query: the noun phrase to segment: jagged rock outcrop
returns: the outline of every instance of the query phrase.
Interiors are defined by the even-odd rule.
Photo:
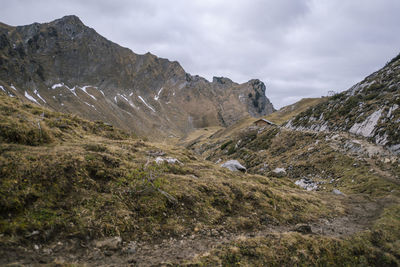
[[[153,137],[180,136],[195,128],[216,125],[229,125],[237,121],[247,114],[256,117],[271,113],[275,109],[265,95],[265,86],[260,80],[252,80],[243,84],[238,84],[226,78],[216,77],[210,82],[199,76],[193,76],[185,72],[178,62],[157,57],[149,53],[139,55],[106,39],[84,24],[75,16],[67,16],[49,23],[13,27],[0,23],[0,84],[9,95],[16,95],[58,111],[76,113],[93,120],[102,120],[122,128],[133,131],[139,134]]]
[[[249,108],[249,113],[254,117],[263,116],[271,113],[275,111],[270,101],[265,97],[264,98],[265,94],[266,88],[264,83],[257,79],[253,80],[248,81],[252,87],[254,91],[254,93],[250,92],[248,95],[248,98],[244,98],[248,101],[247,105]]]
[[[367,77],[361,82],[353,86],[348,90],[330,97],[325,101],[303,112],[288,122],[285,127],[300,130],[331,131],[346,131],[353,134],[365,137],[377,144],[383,145],[396,154],[400,154],[400,56],[397,56],[383,67],[383,68]]]

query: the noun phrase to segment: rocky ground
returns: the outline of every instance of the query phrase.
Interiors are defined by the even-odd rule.
[[[121,238],[111,237],[100,240],[88,241],[74,238],[58,241],[45,245],[35,244],[31,248],[16,246],[11,250],[3,251],[1,263],[7,266],[32,265],[55,265],[74,264],[86,266],[169,266],[177,264],[186,264],[194,258],[208,255],[210,251],[221,246],[225,246],[235,241],[268,236],[272,234],[280,234],[290,232],[299,232],[303,235],[316,236],[322,236],[334,238],[345,238],[367,229],[371,226],[372,222],[378,218],[383,209],[391,204],[390,199],[372,202],[361,195],[347,196],[335,196],[348,207],[347,213],[343,216],[327,219],[322,218],[317,221],[307,224],[270,226],[254,231],[231,232],[214,230],[194,232],[190,235],[166,239],[153,240],[149,242],[122,242]]]

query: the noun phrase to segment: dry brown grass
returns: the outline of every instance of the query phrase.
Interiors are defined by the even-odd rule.
[[[311,107],[323,102],[327,100],[327,98],[304,98],[299,101],[291,105],[286,106],[277,111],[266,116],[265,118],[277,124],[277,125],[281,125],[302,112]]]
[[[250,230],[273,224],[277,225],[315,220],[320,217],[333,216],[343,212],[342,208],[332,209],[334,205],[320,199],[317,194],[309,194],[296,188],[287,180],[277,180],[266,177],[232,172],[208,161],[204,161],[188,150],[163,144],[154,144],[140,140],[101,122],[89,122],[74,116],[57,113],[31,105],[24,104],[15,99],[8,105],[6,97],[0,97],[0,107],[4,110],[12,108],[12,112],[1,112],[3,125],[29,139],[33,136],[23,128],[31,122],[39,119],[50,139],[44,139],[39,134],[35,134],[35,142],[28,142],[24,139],[10,140],[6,135],[2,135],[0,163],[1,189],[0,231],[4,234],[2,241],[12,240],[26,241],[25,236],[34,231],[39,231],[42,242],[72,235],[82,238],[120,235],[127,239],[137,238],[145,240],[158,237],[179,236],[191,233],[195,227],[201,230],[220,228],[230,231]],[[156,164],[154,151],[161,151],[167,156],[176,158],[184,165]],[[13,124],[14,118],[24,118],[17,124]],[[33,123],[29,130],[39,132]]]
[[[274,168],[286,168],[288,178],[279,178],[289,184],[301,178],[308,177],[320,183],[318,193],[309,193],[321,199],[335,199],[331,191],[335,188],[346,194],[343,198],[345,205],[338,207],[339,211],[347,217],[365,216],[365,219],[355,218],[355,224],[367,224],[367,230],[340,239],[322,235],[302,235],[295,233],[276,233],[257,238],[245,238],[222,246],[190,262],[202,266],[214,265],[231,266],[260,266],[331,265],[342,265],[395,266],[399,265],[400,245],[398,241],[400,234],[400,219],[396,211],[399,207],[400,199],[398,177],[399,172],[398,164],[383,163],[383,158],[378,156],[371,158],[361,154],[346,153],[333,145],[329,139],[331,134],[323,133],[293,131],[273,126],[269,126],[263,129],[253,127],[245,122],[242,126],[232,130],[227,134],[222,134],[200,141],[190,147],[211,161],[236,159],[246,166],[249,173],[258,174],[269,177]],[[359,202],[354,200],[361,197],[370,205],[381,207],[372,211],[367,204],[363,211]],[[287,194],[282,194],[282,198],[289,198]],[[303,205],[313,210],[312,205]],[[304,195],[298,195],[299,199],[304,199]],[[303,210],[305,215],[311,210]],[[343,142],[338,146],[346,146]],[[385,210],[381,215],[379,210]]]
[[[160,238],[189,236],[194,233],[202,234],[216,229],[220,232],[239,233],[258,231],[273,226],[280,227],[302,223],[316,222],[321,218],[329,219],[345,215],[349,210],[340,199],[324,192],[308,192],[295,186],[291,180],[286,178],[278,179],[257,171],[267,161],[271,168],[292,165],[289,177],[323,171],[335,175],[342,173],[342,178],[337,185],[346,194],[356,193],[365,194],[374,199],[392,196],[392,202],[397,203],[397,195],[389,192],[398,189],[392,183],[380,181],[376,175],[367,173],[367,167],[351,168],[353,159],[335,152],[324,142],[324,136],[278,130],[274,126],[261,133],[231,128],[232,137],[224,134],[206,139],[210,146],[207,152],[210,159],[226,159],[235,157],[248,165],[249,173],[231,172],[181,147],[146,142],[100,122],[88,122],[77,117],[53,112],[31,105],[26,105],[15,99],[8,105],[4,96],[0,96],[2,124],[24,137],[15,141],[2,132],[0,149],[0,242],[3,248],[9,246],[48,242],[73,238],[86,241],[107,236],[121,236],[124,241],[139,240],[152,242]],[[311,235],[305,236],[294,233],[273,234],[257,238],[244,238],[211,251],[209,255],[195,259],[193,263],[203,265],[224,264],[263,265],[267,263],[280,265],[303,264],[331,264],[335,262],[350,264],[396,263],[399,252],[398,240],[399,232],[398,206],[389,204],[383,214],[376,218],[375,225],[371,230],[345,240]],[[44,139],[37,134],[31,135],[24,127],[32,131],[39,131],[33,123],[31,127],[29,121],[40,120],[50,138]],[[160,154],[178,159],[182,164],[157,164],[153,161]],[[251,120],[243,120],[241,125],[247,125]],[[352,179],[360,179],[357,184],[350,183]],[[13,122],[15,118],[24,118],[17,123]],[[38,235],[30,236],[34,231],[39,231]],[[234,148],[240,138],[242,143]],[[221,144],[231,142],[221,149]]]

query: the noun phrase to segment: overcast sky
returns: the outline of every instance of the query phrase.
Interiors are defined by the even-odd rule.
[[[149,52],[161,57],[179,61],[187,72],[200,75],[210,80],[215,76],[224,76],[241,83],[257,77],[266,83],[267,89],[266,93],[276,108],[292,103],[304,97],[318,97],[326,95],[329,90],[343,91],[378,69],[400,52],[400,0],[190,0],[109,0],[73,0],[69,1],[55,0],[1,0],[0,21],[10,25],[23,25],[35,22],[48,22],[66,15],[73,14],[79,16],[82,21],[110,40],[141,54]]]

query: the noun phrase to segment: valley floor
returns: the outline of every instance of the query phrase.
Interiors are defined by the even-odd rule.
[[[395,266],[400,265],[400,199],[399,158],[365,140],[344,134],[291,131],[277,126],[256,128],[243,122],[240,127],[224,129],[204,129],[179,142],[187,147],[146,142],[101,122],[89,122],[75,116],[51,112],[32,105],[23,105],[16,100],[0,102],[1,139],[0,146],[0,266],[205,266],[292,266],[296,265]],[[220,167],[221,162],[235,158],[247,167],[247,173],[236,172]],[[300,177],[318,184],[318,191],[307,191],[294,184]],[[286,177],[276,177],[272,171],[277,167],[286,169]]]

